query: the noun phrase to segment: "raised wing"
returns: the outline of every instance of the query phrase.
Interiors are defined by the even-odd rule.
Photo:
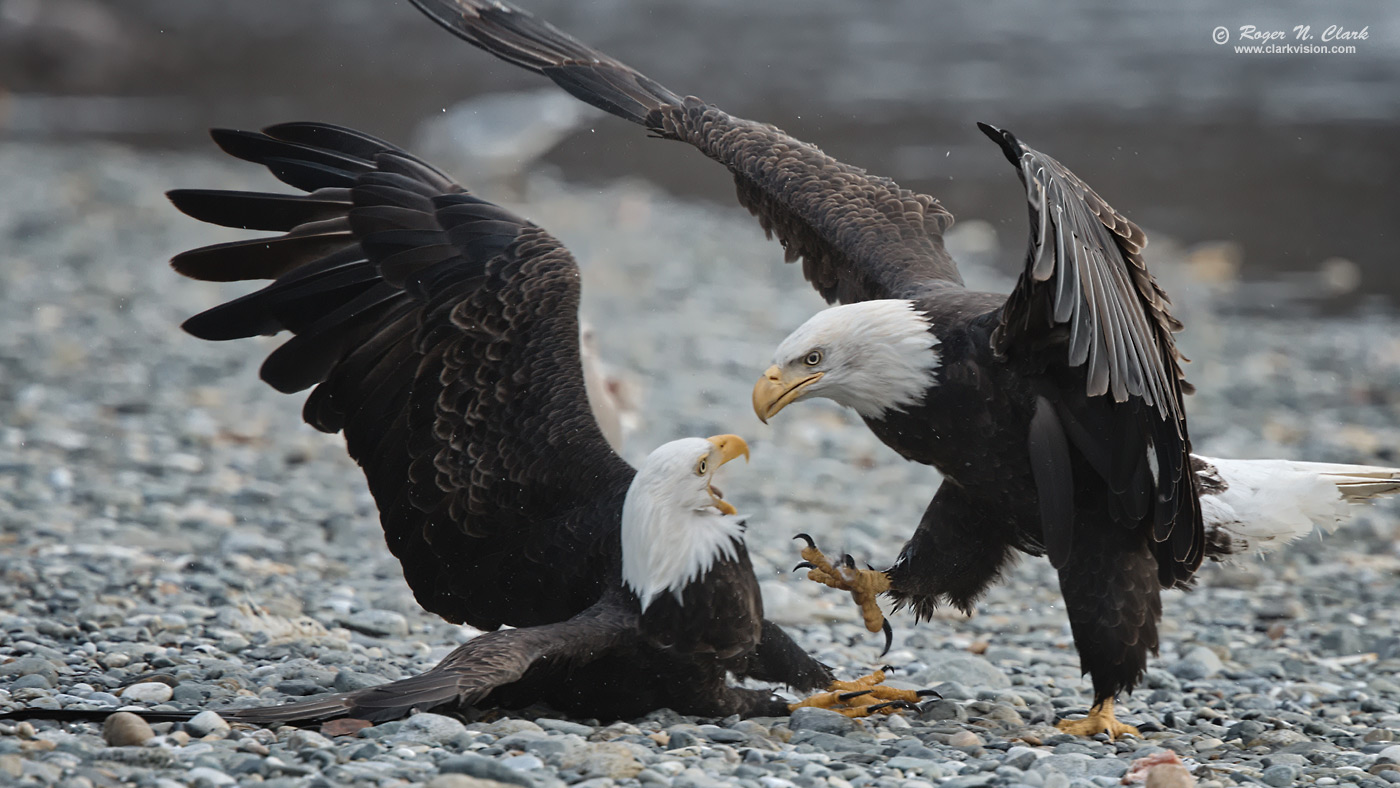
[[[449,31],[506,61],[548,77],[579,99],[647,128],[660,137],[687,142],[730,169],[735,178],[739,201],[757,216],[765,231],[778,236],[789,262],[802,258],[804,275],[829,303],[918,296],[932,281],[962,282],[958,271],[943,247],[942,236],[953,218],[934,198],[901,188],[894,182],[842,163],[772,126],[736,118],[695,98],[685,98],[525,12],[497,0],[412,0],[413,4]]]
[[[218,341],[289,330],[294,336],[272,353],[262,367],[262,378],[285,393],[316,386],[305,403],[304,418],[319,430],[344,432],[349,453],[364,469],[388,541],[421,605],[447,619],[490,630],[503,623],[524,627],[566,619],[596,601],[616,555],[618,513],[633,471],[606,443],[589,409],[580,364],[578,323],[579,271],[568,250],[543,230],[464,190],[429,165],[373,137],[325,124],[284,124],[256,132],[214,131],[215,142],[234,156],[262,164],[284,182],[311,193],[302,195],[186,190],[169,194],[178,209],[207,222],[284,234],[196,249],[176,256],[171,263],[184,275],[207,280],[275,279],[267,287],[193,317],[183,326],[195,336]]]
[[[1038,409],[1032,436],[1032,451],[1040,453],[1037,481],[1062,477],[1047,458],[1060,454],[1054,432],[1061,429],[1119,497],[1118,518],[1130,523],[1151,520],[1167,585],[1187,578],[1200,562],[1203,539],[1199,505],[1189,466],[1190,442],[1181,398],[1189,389],[1172,336],[1182,325],[1168,313],[1169,301],[1146,268],[1141,252],[1147,241],[1143,232],[1055,159],[1025,146],[1008,131],[978,124],[1017,168],[1028,194],[1032,231],[1025,269],[1003,308],[992,341],[995,352],[1051,369],[1061,391],[1044,393],[1056,406],[1056,412]],[[1055,526],[1072,512],[1065,500],[1041,495],[1051,561],[1070,547],[1072,528]]]

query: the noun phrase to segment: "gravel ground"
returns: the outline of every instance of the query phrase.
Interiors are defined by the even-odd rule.
[[[895,615],[896,645],[883,661],[847,599],[790,576],[797,530],[879,565],[892,559],[938,482],[931,469],[905,464],[834,406],[807,404],[763,428],[749,410],[749,387],[777,342],[820,303],[743,213],[675,202],[636,182],[589,189],[533,179],[525,211],[563,238],[584,262],[587,304],[603,355],[633,381],[644,407],[626,452],[633,460],[675,436],[733,431],[751,439],[753,463],[730,471],[725,493],[752,518],[751,546],[771,614],[848,677],[889,662],[899,684],[939,687],[945,697],[912,714],[856,723],[817,709],[782,719],[701,720],[664,711],[612,726],[521,712],[468,723],[428,714],[331,739],[313,731],[231,729],[213,714],[185,724],[0,723],[0,784],[65,786],[384,785],[480,786],[476,778],[518,785],[816,788],[1004,785],[1046,788],[1118,784],[1134,758],[1175,750],[1202,785],[1400,783],[1400,599],[1396,504],[1370,506],[1338,534],[1234,567],[1206,566],[1197,592],[1166,594],[1163,653],[1122,711],[1146,736],[1113,743],[1057,736],[1052,721],[1089,703],[1049,565],[1025,560],[968,619],[951,614],[920,625]],[[382,542],[372,501],[338,439],[300,424],[300,399],[278,395],[255,378],[271,340],[209,345],[176,330],[180,320],[241,290],[179,279],[163,263],[174,251],[238,236],[179,217],[160,194],[170,186],[270,187],[253,167],[208,156],[135,153],[114,147],[0,147],[0,244],[0,707],[105,708],[132,702],[183,709],[365,686],[423,669],[472,634],[419,611]],[[1200,393],[1189,402],[1197,448],[1208,453],[1394,464],[1400,434],[1400,333],[1393,317],[1295,321],[1223,315],[1218,292],[1188,277],[1183,254],[1158,243],[1154,259],[1191,329],[1182,337]],[[1003,229],[1004,256],[989,225],[966,221],[954,240],[965,259],[1018,258],[1022,228]],[[969,267],[969,279],[994,284],[1006,277]]]

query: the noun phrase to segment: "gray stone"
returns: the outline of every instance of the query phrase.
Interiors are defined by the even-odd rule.
[[[1088,764],[1092,763],[1095,759],[1090,755],[1078,753],[1070,754],[1052,754],[1040,759],[1034,766],[1037,771],[1046,772],[1051,771],[1072,777],[1087,776]]]
[[[450,744],[467,741],[469,737],[465,725],[457,719],[443,715],[427,713],[418,713],[405,720],[405,732],[415,732],[428,741],[440,744]]]
[[[196,715],[184,723],[186,729],[193,737],[202,737],[212,734],[226,735],[230,729],[230,725],[217,713],[211,710],[206,710]]]
[[[427,782],[424,788],[500,788],[505,784],[498,781],[469,776],[465,774],[448,773],[438,775]]]
[[[1085,765],[1085,774],[1091,778],[1098,777],[1106,777],[1115,780],[1122,777],[1129,770],[1129,763],[1116,758],[1096,758]]]
[[[1010,748],[1006,751],[1003,763],[1023,771],[1032,767],[1042,756],[1041,752],[1033,748],[1019,745]]]
[[[946,699],[941,699],[923,704],[919,717],[923,720],[930,721],[948,720],[963,721],[968,721],[968,713],[963,705],[952,700]]]
[[[714,742],[725,743],[735,743],[747,741],[748,736],[742,732],[735,730],[714,725],[701,725],[700,730],[701,734],[707,739]]]
[[[1198,680],[1218,675],[1223,668],[1223,664],[1214,651],[1203,646],[1199,646],[1190,650],[1181,660],[1170,666],[1170,673],[1179,679],[1190,680]]]
[[[438,764],[439,772],[446,774],[462,774],[472,777],[523,786],[533,786],[530,777],[511,769],[495,760],[478,755],[466,754],[445,759]]]
[[[593,727],[572,721],[547,718],[542,718],[535,721],[541,728],[569,734],[574,734],[586,738],[595,732]]]
[[[1145,672],[1143,684],[1150,689],[1161,689],[1173,691],[1178,691],[1181,685],[1177,677],[1170,672],[1157,667],[1148,667]]]
[[[638,762],[632,748],[639,745],[629,745],[621,742],[611,741],[590,744],[567,753],[560,761],[561,768],[571,769],[586,777],[605,777],[613,779],[627,779],[635,777],[642,769],[642,765]]]
[[[915,677],[914,682],[921,686],[933,686],[943,682],[954,682],[971,687],[987,687],[995,689],[1006,689],[1011,687],[1010,678],[997,667],[984,658],[968,654],[954,654],[938,658],[925,670]]]
[[[817,749],[832,752],[865,752],[871,749],[868,745],[846,737],[818,731],[804,730],[795,733],[792,739],[793,744],[808,743]]]
[[[96,753],[93,760],[102,761],[112,761],[144,768],[160,768],[167,767],[176,761],[174,751],[162,748],[144,747],[111,747],[105,748]]]
[[[938,762],[927,759],[902,756],[891,757],[885,764],[888,767],[907,772],[914,771],[927,778],[938,778],[944,775]]]
[[[22,676],[10,683],[9,688],[12,691],[22,689],[51,689],[54,685],[45,675],[38,673],[33,673]]]
[[[1320,639],[1319,644],[1321,648],[1333,654],[1340,655],[1349,655],[1359,653],[1367,649],[1360,635],[1354,627],[1344,626],[1323,635]]]
[[[235,785],[237,781],[231,776],[217,769],[205,766],[198,766],[189,770],[184,776],[191,786],[218,786]]]
[[[1299,775],[1299,771],[1296,767],[1285,764],[1279,764],[1265,768],[1260,777],[1264,783],[1275,788],[1283,788],[1294,784]]]
[[[351,630],[375,637],[387,637],[400,638],[406,636],[409,631],[407,619],[401,614],[393,611],[376,609],[358,611],[340,619],[341,625]]]
[[[332,681],[332,689],[338,692],[348,692],[388,683],[385,678],[378,675],[350,670],[340,670]]]
[[[1307,736],[1295,730],[1283,729],[1277,729],[1263,732],[1252,740],[1248,741],[1247,746],[1251,747],[1262,746],[1277,749],[1310,741]]]
[[[58,680],[58,671],[54,663],[42,658],[33,656],[25,656],[4,664],[0,664],[0,677],[17,677],[29,675],[40,675],[47,679],[51,687]]]
[[[523,772],[541,769],[544,765],[542,760],[534,755],[528,754],[522,754],[505,758],[501,760],[501,764],[511,769],[519,772]]]
[[[139,746],[154,737],[154,732],[148,722],[138,715],[128,712],[116,712],[106,718],[103,723],[102,730],[103,739],[110,745],[115,747],[134,746]]]
[[[832,710],[813,707],[801,707],[793,711],[789,720],[789,727],[794,731],[816,731],[832,734],[841,734],[855,729],[857,724],[854,720]]]

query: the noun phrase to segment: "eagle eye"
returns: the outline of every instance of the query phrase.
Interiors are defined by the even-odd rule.
[[[708,463],[707,458],[701,458],[695,468],[696,475],[702,476],[708,471]]]
[[[823,353],[819,350],[813,350],[803,359],[803,363],[808,366],[815,366],[821,363],[823,359]]]

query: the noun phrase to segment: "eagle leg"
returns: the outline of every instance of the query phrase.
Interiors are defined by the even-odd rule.
[[[861,609],[865,626],[871,633],[884,631],[886,638],[886,653],[892,641],[892,632],[877,602],[878,594],[890,591],[891,585],[887,573],[878,570],[857,568],[849,556],[845,557],[843,565],[838,568],[831,563],[809,536],[800,533],[796,538],[805,540],[808,544],[800,551],[804,562],[795,568],[808,568],[808,579],[836,589],[850,592],[853,599]]]
[[[1142,736],[1136,727],[1116,721],[1114,699],[1110,697],[1091,708],[1087,717],[1079,720],[1061,720],[1055,725],[1059,730],[1070,735],[1091,737],[1099,733],[1107,733],[1111,740],[1129,734],[1140,737]]]

